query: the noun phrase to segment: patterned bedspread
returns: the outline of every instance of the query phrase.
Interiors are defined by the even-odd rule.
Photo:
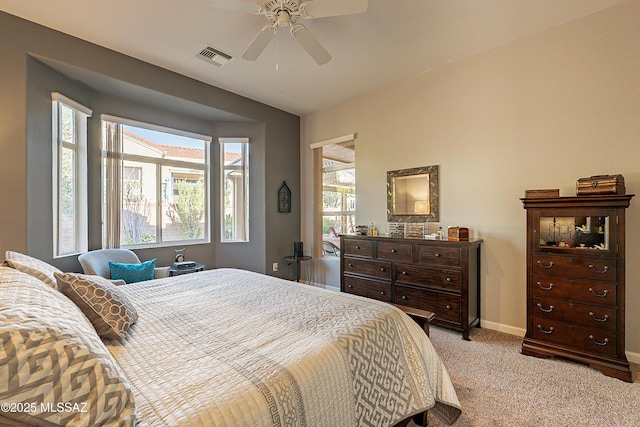
[[[454,423],[460,413],[460,406],[448,374],[424,332],[400,310],[383,303],[241,270],[219,269],[122,286],[138,309],[139,319],[123,342],[108,342],[108,348],[132,383],[140,424],[151,426],[307,426],[312,427],[391,426],[414,414],[429,409],[447,423]]]

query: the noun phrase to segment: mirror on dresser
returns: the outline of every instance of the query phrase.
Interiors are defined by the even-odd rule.
[[[387,218],[389,222],[413,223],[420,222],[439,222],[439,205],[438,198],[439,190],[438,165],[428,166],[390,171],[387,172]]]

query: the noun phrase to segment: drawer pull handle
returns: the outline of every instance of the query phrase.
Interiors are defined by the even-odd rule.
[[[361,249],[361,247],[356,245],[355,248],[356,249]]]
[[[353,288],[353,285],[348,285],[348,288]]]
[[[553,267],[554,263],[553,261],[550,261],[549,265],[546,266],[542,264],[542,262],[538,260],[537,263],[540,267],[547,269],[549,269]]]
[[[447,282],[451,282],[453,280],[449,277],[447,277],[446,280]]]
[[[397,250],[396,249],[392,249],[391,252],[392,253],[397,253]]]
[[[385,295],[385,292],[383,291],[380,292],[381,295]]]
[[[407,300],[407,298],[404,294],[401,298],[403,300]]]
[[[406,276],[407,275],[409,274],[405,271],[401,271],[403,272],[401,274]]]
[[[554,286],[553,283],[550,283],[548,287],[544,287],[541,282],[537,282],[537,284],[542,290],[546,290],[547,291],[553,289]]]
[[[350,266],[348,267],[353,267],[353,264],[351,263],[347,264]]]
[[[601,318],[596,317],[594,313],[593,312],[589,312],[589,314],[595,321],[600,322],[605,322],[607,321],[609,317],[608,315],[604,315],[604,316],[605,317]]]
[[[593,288],[588,288],[589,292],[593,294],[594,296],[598,297],[603,298],[607,296],[609,291],[605,289],[603,292],[603,294],[599,294],[595,293],[595,292]]]
[[[540,309],[540,310],[544,312],[549,313],[553,311],[555,307],[552,305],[550,305],[548,309],[543,308],[542,304],[540,303],[537,304],[537,305]]]
[[[439,253],[435,253],[434,255],[435,257],[439,257],[442,255]]]
[[[446,305],[446,309],[449,310],[451,310],[451,306],[450,305]]]
[[[603,342],[596,341],[593,335],[589,335],[589,339],[591,339],[595,344],[600,346],[604,346],[608,344],[609,340],[608,338],[605,338]]]
[[[600,271],[595,268],[594,265],[591,264],[587,266],[596,273],[601,274],[605,274],[609,269],[609,267],[605,265],[603,268],[604,269]]]
[[[554,329],[554,327],[550,327],[548,331],[543,329],[542,326],[543,325],[538,324],[537,326],[540,331],[545,334],[549,334],[553,333]]]
[[[380,271],[384,272],[386,270],[384,269],[386,268],[382,267],[381,266]]]

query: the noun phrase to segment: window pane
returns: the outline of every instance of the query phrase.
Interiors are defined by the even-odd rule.
[[[173,160],[186,161],[203,165],[206,164],[205,148],[206,142],[202,139],[188,137],[165,132],[127,125],[122,125],[124,140],[131,143],[124,147],[124,152],[130,154],[136,154],[149,155],[153,157],[160,157],[166,160]]]
[[[76,208],[77,204],[76,197],[76,164],[75,151],[71,149],[62,148],[61,152],[60,167],[61,165],[59,189],[59,212],[58,235],[58,250],[59,254],[74,253],[76,250],[76,236],[75,232],[76,216]]]
[[[221,144],[222,150],[223,171],[222,182],[223,187],[222,192],[222,241],[244,241],[248,240],[248,197],[247,193],[248,183],[248,142],[225,142]]]
[[[115,242],[121,246],[147,246],[160,245],[167,242],[209,241],[208,210],[209,203],[208,190],[208,145],[210,141],[207,137],[185,136],[182,132],[156,127],[150,129],[140,126],[104,121],[103,128],[106,183],[110,182],[109,174],[115,174],[113,165],[118,163],[117,152],[121,153],[122,163],[119,187],[121,194],[119,200],[113,200],[105,194],[105,242]],[[114,207],[117,202],[121,206]]]
[[[204,171],[173,167],[163,167],[162,174],[163,221],[162,225],[163,231],[163,241],[176,241],[203,238],[205,233],[206,196],[205,191]]]
[[[61,141],[69,143],[75,143],[75,111],[72,109],[60,103],[60,137]]]
[[[121,245],[130,245],[154,243],[157,241],[156,222],[156,169],[154,164],[130,161],[124,161],[122,171],[121,194]]]

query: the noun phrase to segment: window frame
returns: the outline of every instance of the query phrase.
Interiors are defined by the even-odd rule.
[[[79,254],[88,251],[88,199],[87,176],[87,122],[94,112],[87,107],[57,92],[52,92],[52,162],[53,242],[53,258],[61,258]],[[74,160],[72,166],[73,180],[72,184],[74,197],[73,204],[74,213],[73,218],[73,249],[69,251],[62,251],[62,236],[63,228],[61,223],[63,206],[62,198],[63,194],[62,186],[63,176],[63,150],[71,150],[74,155]],[[63,127],[61,122],[63,107],[72,110],[74,115],[73,134],[73,142],[65,141],[62,135]]]
[[[102,153],[103,169],[103,191],[104,195],[102,203],[103,219],[103,248],[111,248],[118,247],[132,249],[137,249],[204,244],[211,242],[210,163],[210,148],[212,137],[182,130],[114,116],[101,114],[103,145]],[[155,230],[155,242],[144,242],[132,244],[123,244],[123,238],[120,234],[122,202],[122,195],[118,194],[119,205],[117,210],[110,206],[108,191],[121,193],[120,185],[109,185],[109,175],[117,175],[117,182],[122,183],[125,178],[121,174],[124,167],[135,168],[139,167],[134,165],[123,166],[125,161],[149,165],[154,168],[155,204],[155,209],[153,213],[156,219]],[[174,240],[163,240],[163,201],[165,197],[163,182],[163,168],[167,168],[172,176],[171,168],[202,171],[203,175],[205,206],[205,212],[203,218],[204,226],[203,233],[201,238]],[[173,159],[158,158],[124,152],[123,142],[119,142],[120,153],[116,155],[108,153],[105,138],[105,122],[117,126],[116,137],[122,139],[122,126],[128,126],[201,140],[204,142],[204,162],[202,163]],[[112,169],[120,169],[119,173]],[[113,163],[120,164],[115,167]]]
[[[220,148],[220,243],[245,243],[250,241],[250,212],[249,208],[250,204],[249,186],[250,182],[250,140],[246,137],[220,137],[218,141]],[[226,239],[226,217],[225,194],[225,174],[229,169],[242,170],[243,184],[240,192],[243,202],[244,212],[240,214],[234,211],[234,218],[242,218],[235,223],[234,229],[240,227],[240,232],[233,233],[236,235],[241,234],[243,237]],[[241,168],[231,168],[225,164],[225,143],[237,143],[241,144],[241,157],[243,160]]]

